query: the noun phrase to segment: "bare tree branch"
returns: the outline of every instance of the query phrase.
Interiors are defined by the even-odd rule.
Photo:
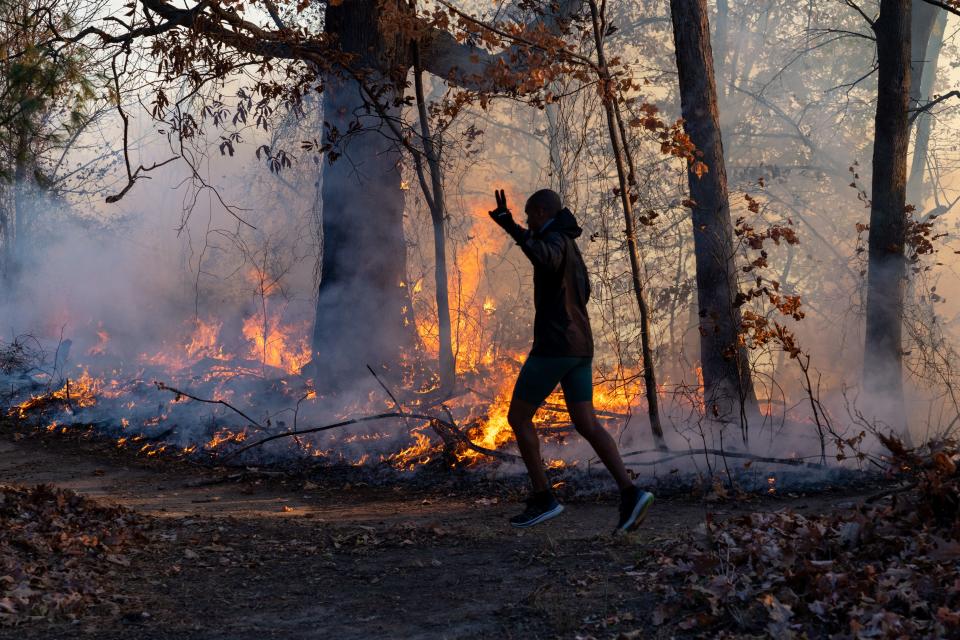
[[[960,97],[960,91],[956,90],[952,91],[940,96],[933,100],[928,102],[922,106],[909,110],[912,114],[909,119],[911,125],[919,116],[921,114],[931,109],[938,104],[952,97]]]
[[[948,12],[956,15],[960,15],[960,8],[955,0],[952,1],[948,0],[946,2],[938,0],[921,0],[929,4],[938,7]]]

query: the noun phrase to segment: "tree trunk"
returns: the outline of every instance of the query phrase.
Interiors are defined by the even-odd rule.
[[[15,150],[14,159],[15,165],[13,175],[12,192],[12,223],[9,228],[12,242],[10,251],[11,261],[9,265],[9,280],[16,285],[23,267],[24,262],[27,257],[29,232],[29,228],[33,223],[33,193],[31,181],[29,138],[26,133],[21,133]]]
[[[873,158],[872,199],[870,220],[864,372],[864,382],[866,390],[885,402],[883,420],[896,428],[906,428],[902,380],[902,327],[905,268],[904,249],[906,229],[906,166],[909,138],[908,110],[910,91],[911,41],[911,0],[882,0],[880,14],[874,25],[877,44],[878,76],[878,91]]]
[[[13,262],[12,252],[13,248],[13,240],[11,236],[12,231],[10,201],[5,189],[0,188],[0,242],[2,242],[2,248],[0,254],[0,282],[8,295],[13,284],[12,264]]]
[[[602,96],[611,144],[618,175],[621,201],[624,212],[625,227],[633,287],[640,314],[641,347],[644,370],[645,395],[647,400],[651,431],[657,448],[666,449],[659,411],[654,362],[650,345],[651,337],[649,314],[641,274],[641,262],[634,219],[632,189],[636,179],[632,156],[628,148],[625,133],[616,98],[614,82],[609,73],[604,53],[602,29],[598,6],[595,0],[589,0],[598,64],[604,88]]]
[[[729,31],[729,4],[728,0],[717,0],[717,19],[713,41],[715,53],[714,62],[714,73],[721,78],[721,84],[723,95],[729,95],[732,91],[731,86],[735,78],[731,77],[726,74],[726,59]]]
[[[947,12],[924,2],[916,2],[913,7],[912,34],[910,106],[914,109],[930,98],[935,80],[939,57],[942,46],[947,16]],[[919,208],[923,207],[925,196],[923,184],[932,125],[932,119],[928,113],[921,113],[915,121],[916,134],[913,155],[907,188],[907,201]]]
[[[440,162],[440,144],[431,134],[422,80],[423,72],[418,45],[415,41],[412,45],[415,93],[424,155],[427,161],[431,183],[428,188],[424,174],[422,163],[414,151],[421,187],[430,210],[434,235],[435,263],[435,283],[438,323],[440,388],[444,395],[452,393],[456,386],[456,363],[453,350],[445,238],[445,222],[447,214],[442,170]]]
[[[403,284],[406,277],[406,251],[403,226],[404,198],[401,187],[400,152],[379,115],[371,109],[359,83],[352,78],[327,76],[323,94],[324,120],[333,130],[345,137],[338,149],[343,155],[324,169],[321,188],[323,248],[321,282],[319,287],[312,347],[314,356],[311,368],[318,390],[341,390],[369,375],[365,367],[393,366],[400,362],[401,354],[414,346],[414,329],[409,320],[409,297]],[[359,67],[366,70],[382,69],[397,70],[395,53],[406,52],[395,42],[386,42],[379,29],[377,0],[353,0],[337,5],[327,4],[326,31],[336,36],[343,50],[356,55]],[[393,99],[399,97],[399,82],[378,98],[394,118],[400,115]],[[369,81],[383,84],[388,79],[371,72]],[[348,134],[358,123],[361,128]]]
[[[551,185],[555,187],[556,192],[560,195],[562,202],[568,203],[567,176],[563,161],[561,149],[562,127],[559,118],[559,106],[555,101],[546,105],[544,109],[547,120]]]
[[[686,130],[709,170],[699,178],[690,167],[687,175],[693,208],[692,217],[695,254],[704,392],[708,415],[723,421],[739,421],[746,441],[746,416],[756,406],[746,349],[739,345],[740,312],[735,303],[738,286],[734,261],[733,227],[730,212],[717,101],[706,0],[671,0],[671,7],[682,111]]]

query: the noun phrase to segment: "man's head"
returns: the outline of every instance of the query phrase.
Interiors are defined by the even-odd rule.
[[[555,216],[562,209],[562,204],[560,196],[555,192],[549,189],[543,189],[536,192],[528,198],[525,207],[525,211],[529,228],[534,232],[538,231],[544,224]]]

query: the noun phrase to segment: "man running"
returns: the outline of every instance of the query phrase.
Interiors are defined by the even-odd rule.
[[[534,267],[534,296],[535,314],[533,346],[515,384],[508,418],[534,489],[524,512],[510,519],[512,526],[520,528],[530,527],[559,515],[564,509],[549,489],[532,420],[539,407],[559,383],[562,388],[568,412],[576,429],[588,442],[614,478],[620,490],[620,512],[617,531],[630,531],[641,525],[654,498],[652,494],[636,487],[630,479],[614,441],[598,422],[593,405],[592,369],[593,341],[586,305],[591,292],[586,267],[575,241],[583,232],[570,210],[562,206],[560,195],[545,188],[529,196],[525,208],[529,231],[514,221],[503,190],[495,191],[497,208],[488,214],[515,240]]]

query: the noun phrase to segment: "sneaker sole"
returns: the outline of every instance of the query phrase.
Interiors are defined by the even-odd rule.
[[[564,509],[563,504],[558,504],[556,507],[542,514],[531,520],[524,523],[510,523],[513,528],[528,528],[560,515]]]
[[[642,524],[646,517],[650,507],[654,501],[654,494],[645,491],[644,496],[639,500],[630,517],[623,526],[618,529],[620,531],[626,531],[628,532],[636,530]]]

